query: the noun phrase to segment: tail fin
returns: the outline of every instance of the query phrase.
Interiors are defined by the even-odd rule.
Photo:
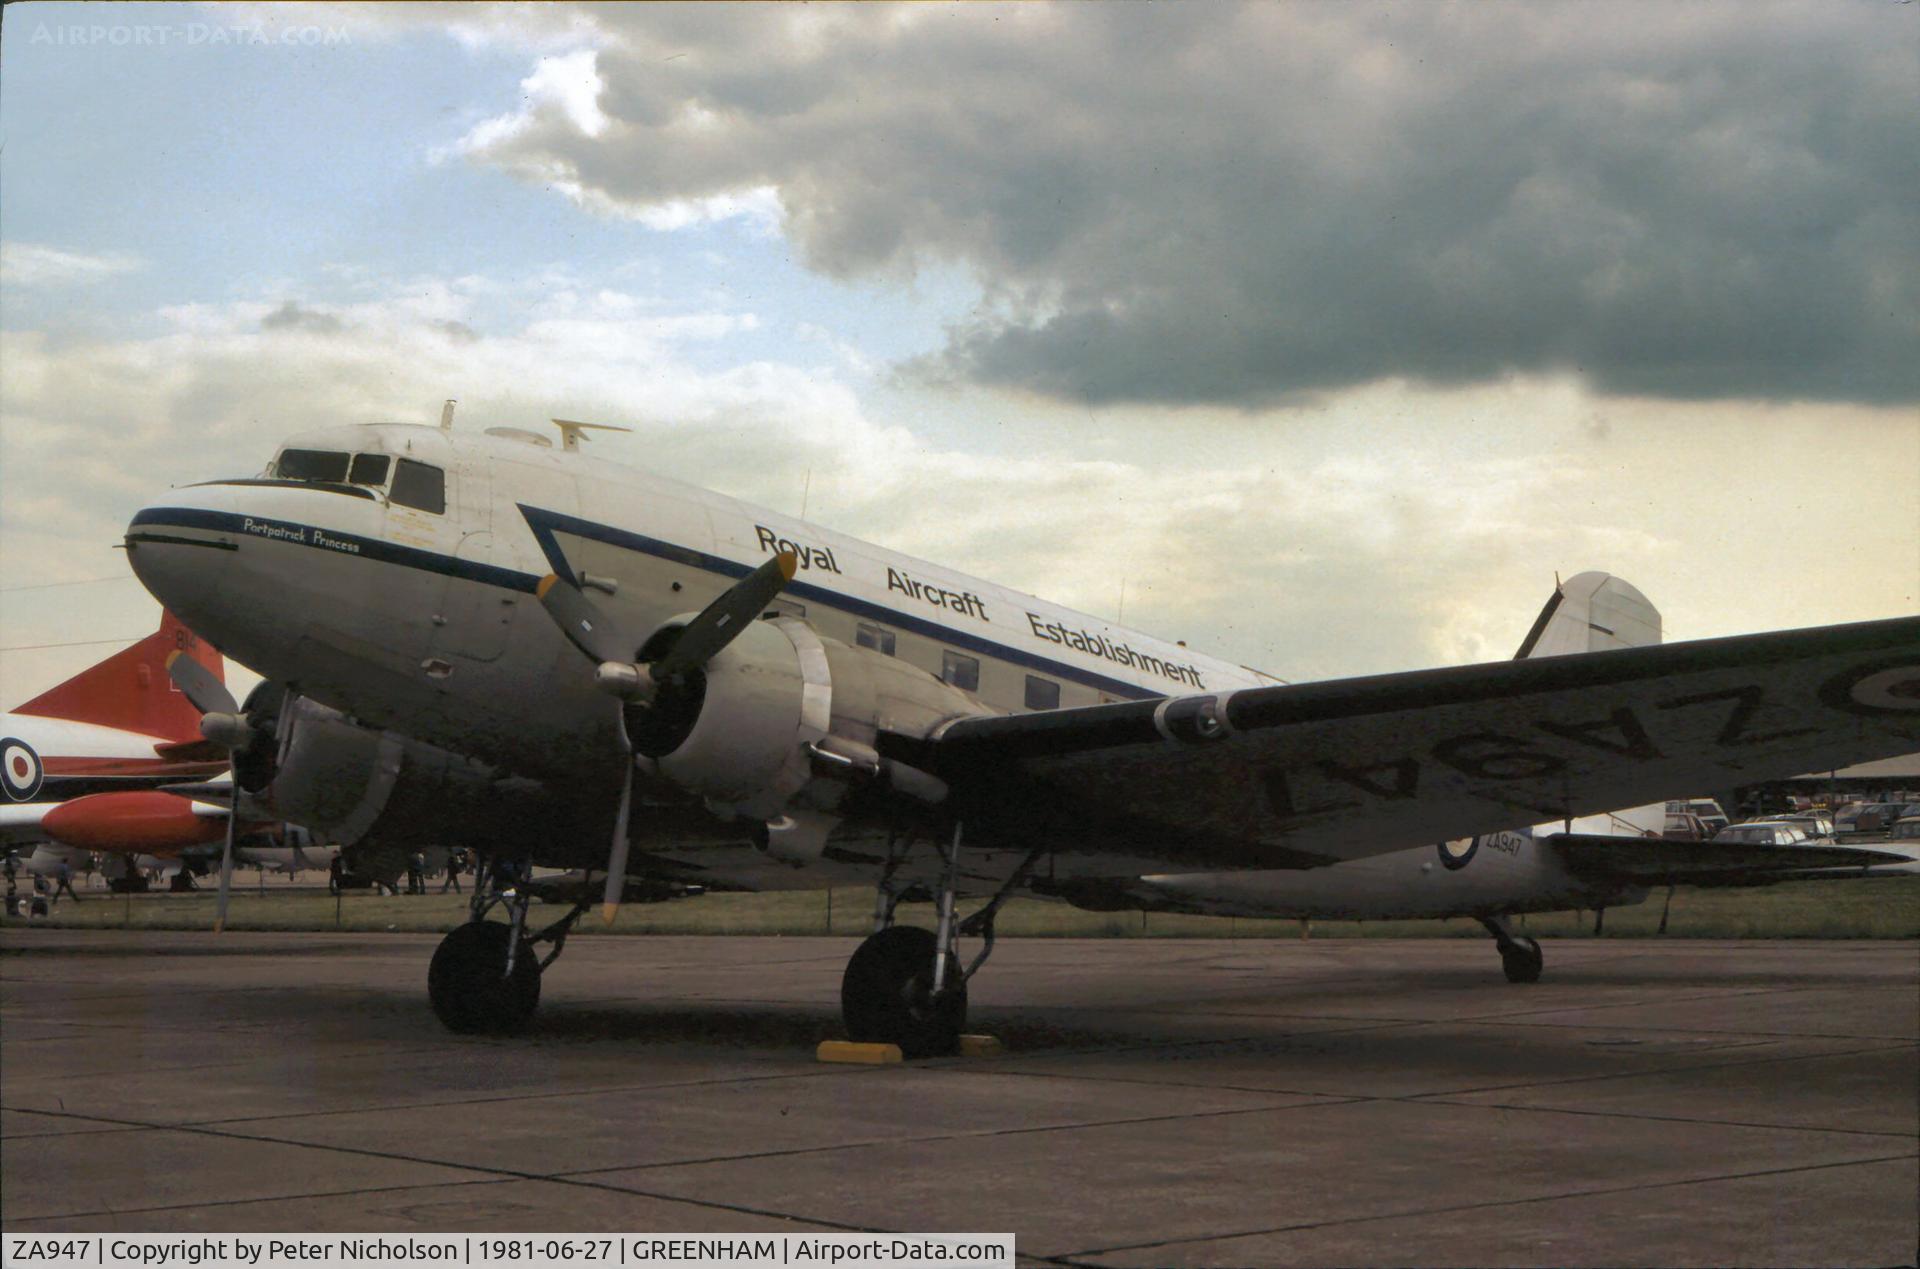
[[[1559,583],[1530,630],[1514,659],[1546,657],[1655,645],[1663,640],[1660,614],[1635,586],[1603,572],[1590,570]],[[1552,832],[1632,839],[1660,836],[1665,824],[1665,803],[1661,802],[1536,826],[1535,837]]]
[[[199,740],[199,712],[173,684],[166,673],[166,658],[179,649],[209,669],[217,678],[223,678],[223,659],[218,651],[185,627],[171,612],[163,611],[159,630],[18,707],[17,713],[102,725],[176,741]]]
[[[1600,571],[1583,572],[1557,585],[1514,657],[1518,660],[1659,644],[1662,640],[1661,616],[1641,592],[1627,582]]]

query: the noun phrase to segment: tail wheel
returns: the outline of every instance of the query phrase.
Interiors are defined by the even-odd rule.
[[[534,1014],[540,996],[540,969],[530,944],[522,941],[509,976],[506,965],[512,930],[507,924],[476,920],[457,927],[445,937],[433,956],[429,972],[429,997],[436,1016],[451,1031],[463,1034],[485,1033],[506,1034],[521,1030]]]
[[[1520,937],[1501,950],[1504,974],[1510,983],[1536,983],[1542,975],[1544,955],[1537,941],[1530,937]]]
[[[957,958],[948,953],[945,990],[934,996],[932,986],[936,938],[932,931],[896,925],[876,933],[862,943],[847,965],[842,984],[843,1016],[850,1038],[856,1042],[896,1044],[908,1058],[954,1053],[967,1013],[966,987]]]

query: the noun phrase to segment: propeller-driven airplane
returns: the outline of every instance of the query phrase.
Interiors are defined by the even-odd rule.
[[[137,514],[125,534],[133,569],[152,593],[267,681],[241,706],[189,658],[174,659],[174,679],[205,713],[200,734],[231,752],[236,782],[266,811],[345,844],[426,841],[471,847],[485,863],[468,923],[446,936],[428,972],[433,1009],[454,1030],[513,1029],[535,1011],[542,976],[585,911],[670,882],[752,890],[874,883],[876,932],[857,949],[843,978],[842,1009],[850,1035],[925,1054],[951,1048],[965,1019],[967,984],[992,952],[995,916],[1008,897],[1031,894],[1094,906],[1194,903],[1233,872],[1275,887],[1412,847],[1463,863],[1503,853],[1502,835],[1724,786],[1913,751],[1920,740],[1920,617],[1305,684],[1279,679],[807,523],[577,452],[582,425],[565,423],[559,449],[535,433],[380,425],[331,429],[289,439],[261,476],[177,488]],[[604,877],[575,887],[568,913],[538,931],[528,925],[533,865]],[[895,924],[896,905],[911,897],[936,903],[934,931]],[[1594,852],[1566,831],[1564,860]]]
[[[38,869],[76,861],[76,853],[101,849],[150,858],[154,864],[176,861],[182,852],[221,839],[224,807],[189,802],[154,790],[169,783],[205,778],[226,770],[227,754],[201,737],[199,712],[169,679],[166,662],[178,654],[217,682],[223,673],[221,656],[170,613],[163,613],[159,629],[0,717],[0,842],[7,848],[36,847],[28,866]]]

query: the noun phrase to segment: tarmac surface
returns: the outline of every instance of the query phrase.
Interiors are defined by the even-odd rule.
[[[851,939],[577,937],[547,976],[535,1030],[514,1040],[446,1035],[424,1003],[431,936],[128,933],[12,928],[0,933],[0,1196],[6,1230],[1014,1231],[1022,1261],[1106,1265],[1477,1264],[1908,1264],[1920,1240],[1920,945],[1882,942],[1570,941],[1549,945],[1542,983],[1507,985],[1490,943],[1474,940],[1005,940],[973,986],[972,1029],[1001,1036],[1007,1056],[876,1068],[817,1064],[814,1044],[838,1036],[838,984]]]

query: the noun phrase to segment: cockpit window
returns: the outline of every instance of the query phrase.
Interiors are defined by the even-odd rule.
[[[342,483],[346,481],[349,467],[349,455],[341,452],[295,449],[282,450],[272,474],[282,479],[301,481],[320,481]]]
[[[389,495],[391,502],[436,514],[443,514],[445,510],[445,479],[443,469],[408,459],[399,459]]]
[[[347,482],[354,484],[380,487],[385,485],[391,464],[390,456],[382,454],[361,453],[353,456]]]

